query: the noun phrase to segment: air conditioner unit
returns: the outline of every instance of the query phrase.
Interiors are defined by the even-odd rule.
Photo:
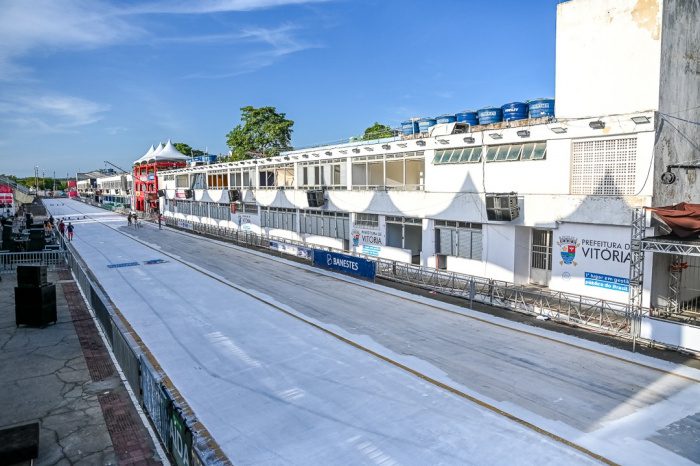
[[[486,193],[486,203],[487,219],[491,221],[513,221],[519,217],[520,209],[518,205],[517,193]]]
[[[321,207],[325,204],[324,191],[322,190],[308,190],[307,195],[308,207]]]
[[[241,191],[238,189],[231,189],[228,191],[229,197],[229,201],[232,202],[240,202],[241,200]]]
[[[185,198],[190,199],[193,197],[193,190],[191,189],[186,189],[184,190]]]

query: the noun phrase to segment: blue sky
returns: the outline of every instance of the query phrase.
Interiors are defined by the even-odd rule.
[[[106,159],[126,169],[153,144],[169,139],[216,153],[227,153],[225,134],[239,122],[241,106],[274,106],[295,121],[292,144],[299,146],[356,136],[375,121],[395,126],[410,116],[429,116],[554,95],[555,18],[557,0],[424,1],[376,0],[205,0],[194,1],[0,0],[0,141],[0,172],[29,176],[35,164],[58,176],[103,167]]]

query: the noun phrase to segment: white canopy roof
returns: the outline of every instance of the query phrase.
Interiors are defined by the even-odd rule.
[[[165,161],[169,160],[176,161],[186,161],[191,158],[183,154],[176,149],[169,139],[165,145],[161,143],[155,148],[152,146],[146,154],[134,162],[135,165],[156,161]]]

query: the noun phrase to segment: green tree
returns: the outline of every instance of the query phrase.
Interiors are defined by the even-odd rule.
[[[189,145],[185,143],[173,143],[174,147],[180,152],[185,155],[194,157],[204,155],[204,151],[194,149]]]
[[[383,138],[390,137],[394,136],[394,131],[389,126],[375,122],[371,127],[366,128],[362,137],[362,140],[370,140]]]
[[[277,156],[281,151],[290,149],[290,145],[293,121],[286,118],[286,114],[277,112],[275,107],[267,107],[255,108],[251,106],[241,107],[241,119],[242,123],[234,127],[227,135],[227,144],[232,153],[230,160],[240,160],[248,158],[253,154],[261,156]]]
[[[185,155],[190,156],[192,155],[192,150],[191,146],[185,143],[173,143],[174,147],[180,152]]]

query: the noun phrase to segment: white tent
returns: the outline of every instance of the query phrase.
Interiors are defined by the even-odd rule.
[[[191,158],[187,156],[178,151],[171,142],[169,139],[160,152],[152,155],[149,160],[153,160],[160,161],[164,160],[179,161],[186,161]]]

